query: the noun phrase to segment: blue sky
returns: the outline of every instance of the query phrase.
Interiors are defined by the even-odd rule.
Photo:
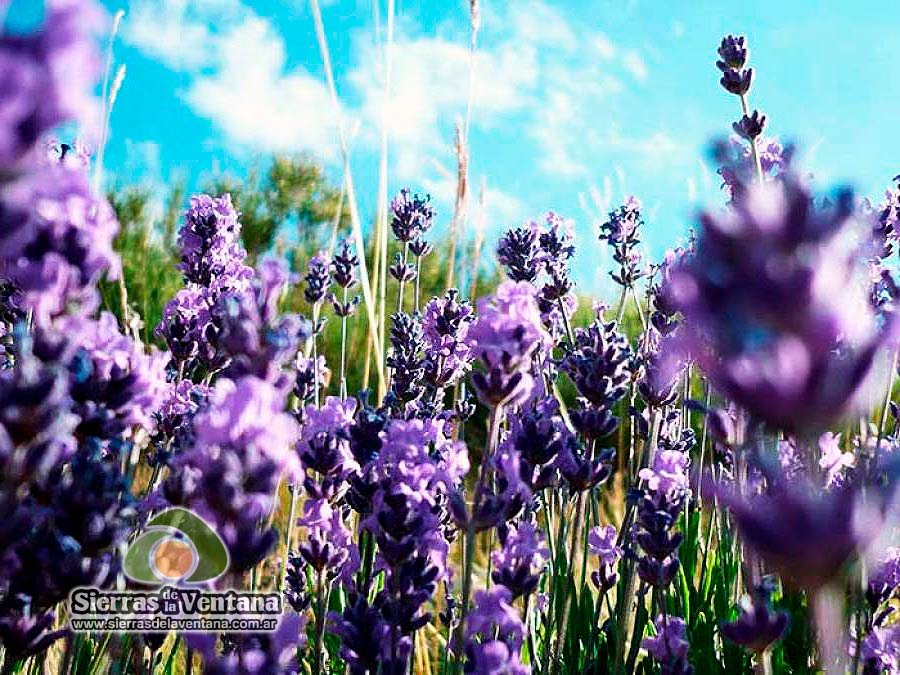
[[[739,103],[719,88],[714,61],[717,44],[724,32],[747,33],[757,77],[750,103],[769,115],[771,135],[801,143],[803,162],[823,188],[844,180],[877,197],[900,168],[900,135],[896,130],[900,77],[892,49],[900,23],[897,3],[719,2],[483,0],[480,44],[474,74],[470,178],[475,189],[487,182],[487,240],[491,246],[500,230],[553,209],[576,220],[581,249],[576,266],[583,291],[603,290],[608,259],[594,238],[598,215],[633,193],[646,205],[648,254],[657,257],[684,235],[701,203],[722,203],[717,177],[703,160],[709,138],[728,132]],[[340,176],[335,118],[326,88],[307,0],[103,0],[110,10],[127,10],[115,56],[128,70],[113,117],[106,167],[121,178],[164,186],[180,175],[194,184],[212,169],[243,171],[256,158],[277,151],[307,151],[323,160],[336,181]],[[455,166],[452,145],[454,124],[464,115],[468,88],[468,0],[398,0],[390,133],[390,192],[406,185],[435,195],[444,223],[450,218]],[[322,7],[337,80],[344,127],[355,132],[352,141],[353,173],[364,218],[374,211],[383,73],[379,50],[386,0],[330,0]]]

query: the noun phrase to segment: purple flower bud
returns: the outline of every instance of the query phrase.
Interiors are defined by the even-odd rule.
[[[755,590],[753,598],[745,597],[741,604],[741,613],[736,621],[722,625],[721,630],[724,637],[754,653],[761,654],[784,635],[789,625],[789,613],[782,611],[773,611],[771,604],[772,585],[771,580],[766,580]]]
[[[688,675],[694,671],[688,660],[689,643],[686,638],[686,625],[683,619],[662,614],[656,618],[654,625],[656,633],[655,637],[645,638],[640,645],[648,651],[649,655],[659,663],[662,675]]]
[[[306,285],[304,292],[304,296],[308,303],[314,305],[323,301],[327,295],[332,281],[331,276],[331,262],[328,255],[325,251],[320,251],[309,260],[307,272],[304,278]]]
[[[203,672],[212,675],[249,675],[253,673],[281,673],[292,675],[300,672],[297,661],[297,652],[306,645],[305,616],[286,612],[281,618],[274,632],[264,633],[242,633],[223,636],[223,650],[221,654],[216,654],[216,634],[189,634],[186,639],[189,646],[201,654],[204,661]]]
[[[761,135],[764,129],[766,121],[765,115],[761,115],[757,110],[753,110],[750,116],[743,115],[740,121],[733,123],[732,127],[735,133],[742,138],[748,141],[755,142],[755,139]]]
[[[543,534],[533,523],[523,522],[515,526],[511,526],[504,532],[505,536],[501,540],[502,548],[491,554],[492,566],[491,579],[498,584],[510,590],[512,600],[530,594],[537,586],[540,575],[549,558],[549,550],[545,544]]]
[[[615,527],[611,525],[594,527],[588,534],[588,545],[591,553],[599,557],[599,569],[591,574],[591,579],[597,588],[604,593],[616,585],[618,578],[617,566],[624,553],[622,547],[617,545],[618,534]]]
[[[488,405],[522,401],[529,396],[534,386],[534,381],[530,372],[533,358],[546,353],[552,346],[552,340],[542,324],[534,287],[526,282],[505,281],[497,289],[495,294],[479,301],[478,318],[469,330],[467,339],[472,351],[478,355],[486,370],[473,374],[473,384],[483,402]]]
[[[458,291],[450,288],[442,298],[435,297],[426,305],[422,322],[422,327],[425,350],[425,374],[430,384],[435,387],[446,387],[452,385],[470,369],[473,356],[467,337],[470,326],[475,319],[473,309],[468,301],[460,301]]]
[[[229,193],[217,198],[201,193],[191,198],[189,207],[185,214],[185,221],[179,232],[178,243],[181,250],[181,261],[180,268],[186,280],[204,286],[211,286],[218,277],[239,276],[246,274],[243,262],[247,254],[240,242],[241,227]]]
[[[511,675],[527,675],[531,670],[520,662],[520,651],[525,637],[525,627],[517,611],[512,605],[513,598],[509,590],[503,586],[497,585],[485,591],[476,591],[474,608],[468,616],[466,626],[466,640],[464,646],[466,658],[465,672],[480,675],[487,675],[491,673],[507,673]]]
[[[538,243],[538,229],[536,224],[530,223],[521,227],[510,230],[498,241],[497,254],[499,262],[504,266],[507,275],[513,282],[534,282],[537,278],[539,271],[539,261],[540,253]]]
[[[735,95],[742,96],[748,92],[751,86],[753,73],[753,69],[749,68],[745,70],[733,70],[731,69],[724,71],[720,81],[721,86],[727,91]]]
[[[431,228],[435,213],[434,209],[430,206],[431,199],[430,195],[421,196],[417,194],[413,195],[408,188],[401,190],[391,203],[391,228],[398,241],[407,243],[419,238]]]
[[[330,580],[339,577],[349,584],[359,565],[359,556],[350,531],[344,523],[340,510],[334,510],[326,499],[310,499],[304,503],[303,515],[298,521],[300,527],[306,529],[306,541],[301,543],[299,547],[300,554],[313,570],[318,574],[325,573]]]
[[[334,255],[331,262],[332,268],[332,274],[335,282],[340,288],[347,289],[352,288],[357,282],[357,268],[359,264],[359,259],[353,248],[352,240],[349,237],[341,240],[339,249]]]
[[[720,70],[725,71],[731,69],[739,69],[743,68],[747,61],[749,52],[744,36],[737,36],[728,35],[723,38],[719,47],[718,52],[721,62],[718,66]]]

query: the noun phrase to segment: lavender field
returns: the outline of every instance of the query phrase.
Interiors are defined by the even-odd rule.
[[[695,218],[686,241],[655,261],[646,254],[647,196],[631,196],[599,219],[590,238],[576,237],[572,219],[555,211],[493,231],[465,230],[465,205],[477,198],[468,171],[468,118],[456,128],[456,204],[445,214],[419,184],[389,195],[386,158],[377,185],[354,181],[343,128],[338,182],[309,157],[280,155],[252,176],[214,175],[204,193],[171,186],[161,217],[148,216],[154,196],[139,187],[103,181],[111,117],[126,71],[112,55],[124,14],[109,15],[93,0],[45,0],[40,21],[22,30],[9,0],[0,0],[0,653],[3,673],[489,674],[900,673],[900,398],[895,402],[900,330],[895,313],[900,188],[887,175],[882,199],[823,183],[801,165],[794,147],[767,135],[767,118],[757,109],[749,39],[729,34],[710,46],[705,82],[734,104],[709,152],[722,190]],[[578,287],[575,252],[606,261],[612,292],[591,297]],[[325,79],[338,105],[321,10],[310,3]],[[480,2],[470,0],[471,53],[477,50]],[[171,597],[206,599],[197,611],[165,604]],[[375,213],[359,209],[365,192]]]

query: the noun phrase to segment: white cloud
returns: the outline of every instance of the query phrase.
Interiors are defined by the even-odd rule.
[[[646,81],[648,77],[648,69],[641,55],[635,51],[631,50],[624,53],[622,60],[623,66],[636,80],[642,83]]]
[[[219,38],[217,46],[222,55],[213,74],[196,76],[185,95],[185,99],[197,113],[214,121],[234,143],[251,149],[271,152],[312,150],[327,159],[336,157],[336,134],[330,96],[322,82],[301,68],[286,71],[286,51],[283,39],[266,20],[253,17]]]
[[[193,76],[182,97],[197,115],[210,120],[223,131],[232,147],[268,152],[309,150],[326,159],[336,157],[336,136],[330,96],[321,80],[300,67],[287,70],[285,39],[270,21],[259,16],[239,0],[138,0],[134,5],[123,36],[132,44],[171,69],[188,73]]]
[[[589,49],[591,49],[602,59],[608,60],[613,58],[617,52],[616,47],[606,35],[602,33],[597,33],[587,41]]]

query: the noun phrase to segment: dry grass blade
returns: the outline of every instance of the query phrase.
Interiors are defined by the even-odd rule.
[[[318,0],[310,0],[318,42],[323,61],[323,65],[335,115],[343,164],[346,195],[357,250],[361,252],[359,256],[360,279],[370,332],[373,336],[379,388],[383,390],[385,386],[383,351],[378,329],[377,311],[371,285],[364,253],[366,249],[350,165],[347,143],[340,117],[340,110],[330,57],[320,8]]]

